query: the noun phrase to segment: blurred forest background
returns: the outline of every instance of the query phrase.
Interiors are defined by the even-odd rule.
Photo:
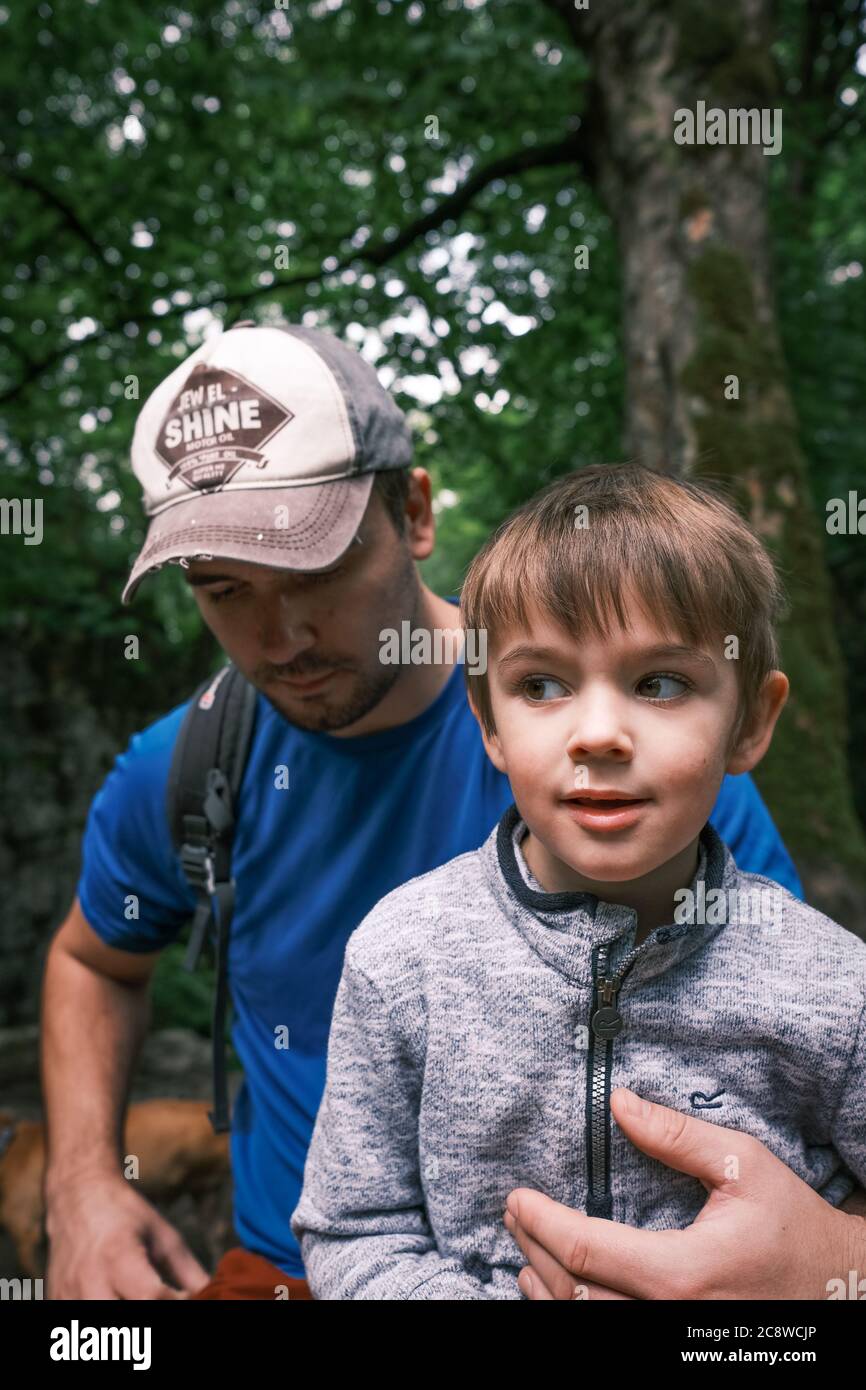
[[[90,799],[127,736],[182,701],[219,656],[175,570],[167,568],[124,610],[119,592],[145,530],[128,453],[136,413],[150,389],[222,321],[287,319],[334,329],[367,355],[410,418],[421,463],[435,478],[440,534],[425,577],[440,592],[455,592],[471,554],[506,512],[555,476],[589,463],[637,456],[660,468],[723,480],[775,550],[793,603],[782,640],[794,694],[758,781],[816,903],[862,932],[866,807],[866,538],[826,531],[827,502],[866,485],[863,455],[866,352],[866,38],[862,0],[590,0],[343,0],[279,4],[230,0],[132,6],[115,0],[46,0],[0,7],[0,437],[3,498],[42,498],[45,538],[37,547],[3,534],[0,861],[6,899],[0,927],[0,1024],[35,1018],[39,953],[67,910],[77,877],[80,835]],[[676,145],[672,112],[696,104],[781,110],[783,149]],[[156,1023],[207,1021],[207,994],[168,958],[158,982]],[[139,634],[141,659],[124,660],[124,637]],[[727,375],[739,376],[739,399],[724,399]]]

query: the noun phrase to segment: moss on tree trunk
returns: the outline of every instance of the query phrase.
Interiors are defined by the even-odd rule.
[[[593,155],[600,192],[614,219],[623,266],[623,336],[627,375],[626,452],[662,471],[723,479],[775,556],[792,603],[781,633],[784,666],[793,690],[757,779],[814,901],[856,929],[864,924],[857,884],[866,866],[866,845],[851,795],[843,673],[822,546],[824,519],[814,511],[777,329],[766,207],[767,180],[773,160],[759,145],[677,144],[675,112],[698,107],[774,109],[778,104],[769,52],[768,0],[738,0],[724,10],[703,0],[612,0],[580,20],[558,7],[577,40],[590,50],[597,96],[592,115]]]

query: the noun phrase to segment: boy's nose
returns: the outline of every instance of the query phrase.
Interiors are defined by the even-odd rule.
[[[621,761],[631,760],[634,751],[632,738],[617,711],[616,702],[603,696],[577,702],[572,731],[567,744],[567,753],[572,760],[578,762],[590,757],[606,757]]]

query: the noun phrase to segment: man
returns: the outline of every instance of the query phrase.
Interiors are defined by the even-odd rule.
[[[429,475],[411,464],[411,441],[403,416],[363,359],[328,333],[297,327],[238,326],[205,344],[157,387],[140,412],[131,453],[151,525],[122,597],[128,601],[145,575],[167,562],[181,562],[203,618],[224,651],[259,691],[253,742],[239,799],[233,855],[236,898],[229,953],[235,1046],[246,1074],[231,1123],[236,1227],[243,1246],[225,1257],[211,1281],[176,1233],[119,1173],[120,1122],[132,1063],[146,1027],[148,982],[161,948],[176,937],[195,904],[172,849],[165,812],[166,778],[184,705],[134,737],[95,799],[88,820],[78,894],[49,951],[44,987],[43,1071],[49,1134],[46,1191],[50,1297],[203,1298],[310,1296],[289,1221],[298,1199],[305,1156],[324,1083],[328,1028],[347,937],[376,901],[395,886],[479,845],[512,800],[507,782],[486,758],[457,663],[394,665],[381,661],[384,631],[457,632],[460,610],[422,584],[415,565],[433,551],[434,532]],[[712,818],[744,869],[766,873],[799,892],[794,868],[751,781],[727,778]],[[784,1260],[784,1231],[773,1249]],[[275,1045],[288,1029],[289,1048]]]

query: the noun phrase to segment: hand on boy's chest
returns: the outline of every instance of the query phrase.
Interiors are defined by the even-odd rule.
[[[421,1148],[441,1146],[443,1134],[452,1136],[455,1156],[478,1172],[506,1163],[516,1185],[536,1186],[561,1200],[571,1201],[585,1180],[587,1139],[587,1084],[590,1065],[590,1021],[596,1006],[594,989],[573,987],[551,973],[529,972],[519,999],[494,978],[484,986],[477,976],[466,981],[465,995],[440,1004],[428,998],[428,1027],[419,1118]],[[668,1000],[658,980],[619,997],[623,1027],[611,1044],[609,1089],[625,1085],[646,1099],[719,1125],[767,1139],[766,1094],[773,1085],[774,1053],[758,1020],[751,1031],[745,1017],[735,1045],[723,1045],[731,1026],[730,999],[720,1000],[717,1013],[705,1008],[698,1016]],[[657,1163],[635,1149],[610,1117],[614,1179],[624,1180],[624,1160],[636,1178],[661,1171]]]

